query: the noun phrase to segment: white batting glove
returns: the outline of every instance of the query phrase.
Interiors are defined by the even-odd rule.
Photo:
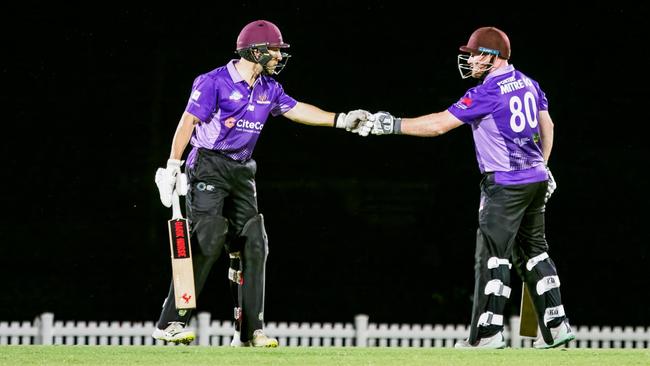
[[[176,187],[181,189],[176,190],[181,194],[183,188],[187,193],[187,186],[186,179],[181,178],[181,172],[180,168],[183,162],[184,161],[173,159],[168,159],[166,168],[158,168],[155,177],[155,182],[159,190],[161,202],[166,207],[171,207],[172,203],[172,193]],[[177,183],[179,180],[181,184],[177,187]],[[183,181],[185,181],[185,187],[182,187]]]
[[[356,133],[358,128],[359,124],[367,120],[371,116],[370,112],[363,110],[359,109],[344,113],[337,113],[335,121],[335,128],[343,128],[351,132]]]
[[[368,120],[362,122],[358,125],[356,130],[352,131],[353,132],[358,133],[360,136],[365,137],[369,135],[372,130],[374,126],[375,121],[374,116],[370,116]]]
[[[547,166],[546,168],[548,175],[548,180],[547,191],[545,196],[545,200],[544,202],[546,203],[556,189],[557,188],[557,184],[549,168]]]
[[[370,118],[374,120],[371,132],[374,135],[399,134],[401,127],[401,118],[396,117],[387,112],[381,111],[376,113]]]

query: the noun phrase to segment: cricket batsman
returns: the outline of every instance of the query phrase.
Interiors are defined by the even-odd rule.
[[[194,81],[185,110],[181,117],[174,135],[167,165],[156,177],[162,203],[169,208],[177,174],[181,174],[183,162],[182,158],[187,145],[191,145],[185,166],[189,186],[186,198],[186,209],[192,237],[193,264],[197,295],[201,291],[212,267],[228,243],[231,262],[230,279],[240,287],[239,303],[235,311],[241,338],[233,340],[232,345],[259,347],[278,347],[277,340],[265,335],[263,327],[264,319],[265,268],[268,252],[268,240],[262,215],[258,210],[255,177],[257,166],[252,156],[256,144],[269,116],[282,115],[292,121],[308,125],[339,128],[354,132],[359,123],[367,119],[371,113],[362,110],[340,113],[327,112],[313,105],[298,101],[287,94],[274,76],[282,71],[290,55],[282,51],[289,48],[277,26],[267,20],[256,20],[243,27],[236,41],[236,51],[240,57],[197,77]],[[154,338],[177,343],[190,343],[196,335],[186,327],[192,312],[176,310],[172,285],[153,334]]]
[[[504,32],[494,27],[482,27],[472,33],[467,44],[459,48],[464,53],[458,56],[458,67],[462,78],[477,78],[478,85],[469,89],[463,97],[444,111],[413,118],[398,118],[386,112],[377,112],[358,130],[361,135],[371,133],[376,135],[397,134],[435,137],[463,125],[468,125],[472,130],[479,169],[483,175],[480,185],[481,191],[475,254],[475,285],[469,339],[458,342],[455,348],[505,348],[505,340],[503,335],[504,319],[503,311],[510,294],[510,269],[512,264],[530,289],[542,336],[533,344],[537,348],[559,347],[575,338],[567,319],[560,292],[560,281],[545,238],[545,203],[557,186],[547,166],[553,144],[553,122],[548,111],[548,101],[539,83],[509,64],[511,52],[510,41]]]

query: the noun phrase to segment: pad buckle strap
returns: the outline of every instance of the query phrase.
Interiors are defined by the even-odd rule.
[[[560,306],[546,308],[544,316],[544,322],[547,326],[549,322],[554,319],[557,318],[565,316],[565,313],[563,305],[558,305]]]
[[[228,277],[231,281],[240,285],[244,284],[243,283],[243,278],[242,271],[236,270],[232,268],[228,268]]]
[[[549,258],[549,256],[546,251],[543,253],[538,255],[532,258],[527,262],[526,267],[528,271],[531,271],[536,264],[544,260]]]
[[[488,281],[485,287],[484,292],[485,295],[493,294],[497,296],[503,296],[509,299],[511,292],[511,288],[505,285],[501,280],[497,279],[492,280]]]
[[[496,257],[490,257],[487,262],[487,265],[488,269],[492,269],[496,268],[501,265],[508,265],[510,269],[512,266],[508,259],[504,259]]]
[[[488,311],[480,315],[478,322],[479,327],[480,326],[484,326],[493,325],[503,326],[503,315],[495,314],[492,312]]]
[[[548,276],[544,277],[537,282],[536,289],[538,295],[541,295],[550,290],[554,288],[559,288],[560,286],[560,282],[559,278],[556,274],[555,276]]]

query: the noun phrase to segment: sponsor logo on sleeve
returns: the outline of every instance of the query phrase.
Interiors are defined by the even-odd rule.
[[[469,97],[463,97],[456,103],[453,105],[457,108],[465,110],[471,106],[473,102],[471,98]]]
[[[194,101],[198,101],[198,100],[201,95],[201,91],[195,89],[191,95],[191,99]]]

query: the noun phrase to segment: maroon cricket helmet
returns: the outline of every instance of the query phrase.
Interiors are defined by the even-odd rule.
[[[510,58],[511,50],[509,38],[504,32],[494,27],[480,27],[471,34],[467,45],[459,47],[461,51],[476,54],[485,53],[495,55],[502,59],[506,60]]]
[[[287,48],[291,46],[284,42],[279,28],[274,24],[265,20],[256,20],[246,25],[241,31],[237,39],[236,47],[237,51],[259,45],[265,45],[269,47]]]

